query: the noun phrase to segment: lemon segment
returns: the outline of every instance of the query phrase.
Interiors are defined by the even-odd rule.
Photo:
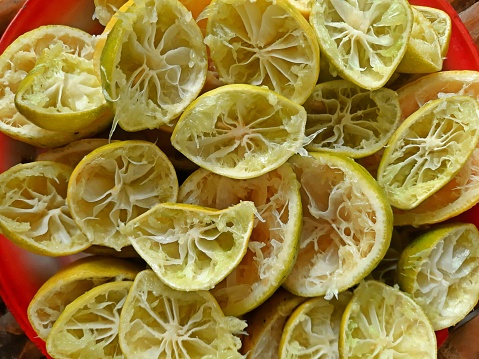
[[[479,251],[477,247],[479,239],[479,230],[472,224],[451,223],[432,227],[406,247],[399,258],[398,267],[398,282],[402,290],[410,294],[413,299],[422,307],[435,331],[453,326],[461,320],[472,310],[479,300]]]
[[[103,26],[106,26],[113,16],[121,7],[123,5],[128,1],[126,0],[94,0],[95,10],[93,15],[93,19],[97,19]]]
[[[140,270],[141,266],[125,260],[121,259],[98,256],[89,256],[78,259],[62,268],[45,282],[38,290],[28,306],[27,313],[29,321],[36,333],[41,339],[46,340],[50,332],[53,325],[68,304],[91,289],[99,285],[107,282],[128,280],[132,281]]]
[[[73,172],[68,186],[67,201],[73,217],[78,225],[89,239],[91,243],[113,248],[118,251],[122,248],[130,244],[129,240],[119,231],[126,223],[147,211],[155,205],[159,203],[176,201],[178,190],[178,182],[175,170],[171,163],[163,152],[154,144],[150,142],[137,140],[115,142],[98,148],[83,158]]]
[[[433,329],[422,309],[413,299],[396,287],[392,287],[377,281],[371,280],[361,282],[354,293],[342,316],[339,337],[339,358],[343,359],[347,358],[356,359],[367,357],[372,358],[396,357],[424,359],[437,358],[437,350],[436,337]]]
[[[121,348],[126,359],[161,358],[181,359],[186,358],[244,358],[238,351],[241,345],[240,339],[235,336],[244,330],[246,323],[238,318],[225,316],[212,295],[206,291],[197,291],[189,292],[177,291],[165,285],[152,270],[145,270],[138,274],[128,295],[121,314],[119,336]]]
[[[466,96],[454,96],[431,101],[419,109],[402,123],[390,140],[379,163],[377,178],[378,182],[385,190],[392,206],[405,210],[412,209],[445,185],[456,175],[466,162],[479,142],[479,103],[473,98]]]
[[[55,131],[43,129],[26,119],[15,107],[15,96],[20,83],[34,67],[37,60],[45,50],[59,43],[63,44],[63,51],[67,54],[72,55],[76,54],[89,61],[93,59],[93,37],[87,33],[75,28],[62,25],[50,25],[39,27],[20,36],[0,55],[0,81],[3,85],[0,91],[0,131],[8,136],[20,141],[42,148],[49,148],[60,147],[79,139],[93,136],[105,129],[111,122],[111,116],[102,116],[85,127],[77,131]]]
[[[327,151],[346,155],[355,158],[365,157],[383,148],[399,124],[401,112],[398,97],[395,91],[385,88],[372,91],[363,89],[354,84],[344,80],[336,80],[322,83],[316,86],[313,92],[303,105],[307,113],[307,120],[305,133],[309,141],[305,148],[309,151]]]
[[[412,6],[414,20],[411,35],[404,55],[396,70],[402,73],[428,73],[440,71],[442,67],[443,60],[442,55],[442,51],[437,34],[432,24],[423,14],[420,10]]]
[[[255,209],[254,203],[245,201],[223,210],[219,210],[187,204],[179,204],[167,203],[157,205],[142,215],[130,221],[121,231],[129,239],[136,250],[155,272],[164,283],[177,290],[191,291],[198,290],[209,290],[226,277],[238,264],[246,252],[250,235],[253,229]]]
[[[348,0],[320,0],[314,2],[309,19],[316,33],[322,52],[337,70],[340,76],[366,89],[374,90],[384,86],[394,73],[405,52],[410,37],[413,24],[413,16],[411,7],[406,0],[362,0],[358,1]]]
[[[171,125],[185,108],[199,95],[206,78],[208,62],[202,33],[189,11],[178,0],[137,0],[119,13],[111,30],[108,34],[101,53],[100,64],[102,84],[107,99],[114,109],[115,115],[114,123],[127,131],[158,128],[163,125]]]
[[[241,352],[251,359],[274,358],[278,356],[279,346],[285,323],[292,313],[307,298],[294,295],[280,287],[275,292],[271,297],[256,309],[246,314],[244,318],[248,324],[247,333],[243,338]]]
[[[47,130],[68,132],[81,130],[101,118],[113,118],[113,114],[110,110],[103,95],[101,84],[96,75],[92,59],[86,59],[77,54],[70,54],[64,51],[64,45],[58,42],[49,48],[44,49],[33,68],[19,84],[15,98],[15,105],[18,111],[34,124]]]
[[[338,358],[339,354],[338,346],[341,317],[352,296],[351,292],[347,291],[339,294],[337,298],[327,300],[322,297],[310,298],[295,309],[285,324],[279,348],[279,359],[294,358],[303,359],[327,357],[332,358]]]
[[[47,161],[42,161],[15,165],[0,175],[0,230],[12,242],[27,250],[41,255],[56,256],[63,256],[80,252],[91,245],[90,241],[81,231],[73,219],[66,201],[68,182],[72,172],[72,168],[63,164]]]
[[[133,281],[120,281],[102,284],[93,288],[67,305],[53,326],[47,338],[46,343],[47,352],[56,359],[70,359],[77,358],[106,359],[123,358],[118,341],[118,333],[121,311],[127,295],[132,285]]]
[[[303,107],[268,89],[250,85],[240,84],[221,86],[202,95],[187,108],[179,119],[171,138],[172,145],[194,163],[217,174],[236,179],[245,179],[257,177],[281,166],[291,155],[302,150],[306,120],[306,112]]]
[[[301,206],[298,183],[290,165],[286,163],[277,169],[259,177],[246,180],[236,180],[215,174],[203,169],[197,170],[182,183],[178,197],[178,202],[189,203],[214,208],[223,209],[244,201],[254,201],[257,211],[257,215],[252,233],[249,240],[247,252],[242,260],[228,276],[211,290],[225,314],[239,316],[249,312],[260,305],[272,295],[279,287],[291,270],[296,259],[298,242],[301,231]]]
[[[300,104],[304,102],[315,86],[319,73],[319,46],[313,30],[301,13],[286,0],[260,0],[256,1],[242,0],[237,1],[219,0],[214,0],[206,10],[207,18],[207,35],[204,39],[210,50],[210,55],[220,75],[220,80],[227,84],[239,83],[264,86]]]
[[[291,272],[282,285],[294,294],[308,297],[323,296],[328,300],[358,283],[372,271],[384,256],[389,246],[392,234],[393,220],[391,208],[384,193],[372,176],[362,167],[346,156],[335,155],[324,152],[312,152],[309,157],[296,155],[289,160],[301,186],[301,197],[303,216],[302,233],[296,262]]]

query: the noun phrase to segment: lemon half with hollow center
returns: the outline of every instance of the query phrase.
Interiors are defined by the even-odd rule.
[[[221,209],[234,205],[242,201],[254,201],[257,211],[257,215],[252,233],[249,240],[247,252],[242,260],[228,276],[211,290],[224,312],[228,315],[240,316],[257,307],[270,297],[281,284],[290,271],[296,259],[297,249],[301,228],[301,205],[299,191],[299,185],[289,164],[286,164],[259,177],[245,180],[235,180],[201,169],[196,171],[184,181],[180,188],[178,201],[209,207]]]
[[[303,222],[297,260],[291,272],[282,285],[295,294],[309,297],[322,296],[328,299],[353,286],[370,273],[385,255],[391,240],[393,224],[392,210],[384,193],[372,176],[361,166],[348,157],[324,152],[313,152],[308,156],[295,155],[289,161],[301,186],[301,199],[303,211]]]
[[[241,83],[259,86],[266,86],[270,89],[298,103],[303,103],[313,90],[319,74],[319,46],[313,30],[301,13],[286,0],[259,0],[255,1],[245,0],[232,1],[224,0],[214,0],[207,8],[205,12],[208,20],[205,41],[210,50],[210,55],[220,75],[220,80],[228,84]]]
[[[317,0],[313,4],[309,20],[316,32],[322,52],[336,68],[340,76],[366,89],[377,89],[383,86],[393,74],[406,51],[413,24],[413,16],[411,7],[406,0]]]
[[[183,112],[170,139],[175,148],[196,164],[217,174],[236,179],[244,179],[257,177],[281,166],[292,155],[302,150],[306,120],[306,112],[303,107],[267,88],[242,84],[224,85],[205,93],[197,99]]]
[[[245,255],[254,222],[254,216],[256,209],[253,202],[244,201],[234,206],[221,210],[186,204],[163,203],[157,205],[142,215],[132,220],[120,231],[127,236],[136,250],[155,272],[163,282],[175,289],[188,291],[199,290],[209,290],[226,277],[238,264]]]
[[[29,251],[42,255],[57,256],[63,256],[79,252],[89,247],[91,243],[83,233],[73,219],[66,201],[67,193],[67,188],[73,169],[66,165],[50,161],[40,161],[15,165],[0,175],[0,228],[2,233],[13,242]]]
[[[119,12],[114,25],[108,34],[101,53],[100,68],[103,87],[108,101],[112,104],[115,114],[115,124],[128,131],[157,128],[163,125],[170,125],[185,108],[200,93],[206,78],[208,62],[202,33],[189,11],[178,0],[137,0],[123,11]]]
[[[246,326],[245,322],[235,317],[229,317],[224,315],[213,296],[207,291],[197,291],[187,292],[175,290],[165,285],[152,270],[145,270],[138,274],[124,304],[120,319],[120,328],[119,335],[120,345],[125,357],[138,359],[155,358],[190,359],[197,358],[224,358],[239,359],[244,357],[238,352],[242,342],[236,335],[243,331]]]
[[[467,96],[453,96],[431,101],[422,107],[406,119],[399,127],[390,140],[379,163],[377,178],[378,182],[385,190],[392,206],[406,210],[414,208],[450,181],[459,171],[469,158],[479,142],[479,101]]]
[[[421,306],[432,324],[434,330],[438,330],[453,326],[461,320],[472,310],[479,300],[479,251],[477,245],[479,238],[479,230],[471,223],[451,223],[434,226],[424,232],[405,248],[401,254],[398,264],[398,282],[402,290],[410,294],[415,301]]]
[[[73,217],[78,225],[93,244],[101,245],[119,250],[130,244],[129,240],[119,231],[126,223],[147,211],[158,203],[169,202],[175,202],[178,191],[178,182],[175,170],[171,163],[163,152],[154,144],[150,142],[137,140],[115,142],[98,148],[83,158],[73,172],[68,186],[67,201]]]

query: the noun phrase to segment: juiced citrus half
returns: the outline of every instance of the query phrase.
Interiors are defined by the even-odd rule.
[[[68,54],[78,54],[88,61],[93,59],[93,37],[87,33],[75,28],[62,25],[50,25],[39,27],[20,36],[0,55],[0,80],[3,85],[0,90],[0,131],[13,138],[37,147],[48,148],[63,146],[75,140],[87,137],[91,137],[106,128],[112,122],[110,117],[102,117],[78,131],[71,131],[67,132],[47,130],[40,127],[27,120],[16,108],[14,100],[19,84],[34,67],[37,60],[44,50],[59,43],[63,44],[63,51]]]
[[[362,282],[355,290],[352,298],[342,315],[339,337],[339,358],[343,359],[350,358],[405,358],[430,359],[437,358],[437,350],[436,337],[432,326],[420,306],[407,294],[401,291],[396,287],[392,287],[380,282],[371,280]]]
[[[291,270],[296,258],[297,248],[301,227],[301,205],[299,193],[299,185],[289,164],[284,165],[259,177],[246,180],[235,180],[215,174],[203,169],[196,170],[181,186],[178,198],[179,202],[189,203],[214,208],[223,209],[243,201],[254,201],[257,211],[254,226],[248,245],[248,249],[242,260],[228,276],[211,290],[224,312],[228,315],[240,316],[256,308],[272,295],[280,286],[284,279]]]
[[[370,91],[362,88],[346,80],[336,80],[318,84],[311,95],[303,105],[307,113],[307,120],[305,133],[308,139],[306,149],[310,151],[325,151],[343,154],[355,158],[365,157],[381,149],[387,142],[399,124],[401,114],[398,97],[395,91],[386,88]]]
[[[107,37],[101,53],[100,65],[102,83],[107,99],[115,110],[115,124],[128,131],[157,128],[163,125],[171,125],[182,111],[193,101],[200,92],[206,79],[208,61],[201,31],[189,11],[178,0],[137,0],[120,13]]]
[[[392,211],[382,190],[370,174],[362,167],[346,156],[335,155],[324,152],[317,152],[307,156],[296,155],[290,159],[290,163],[301,185],[301,196],[303,212],[303,224],[297,260],[291,272],[283,284],[285,288],[298,295],[312,297],[323,295],[327,300],[353,286],[370,273],[384,256],[390,244],[393,224]]]
[[[27,250],[41,255],[62,256],[80,252],[91,245],[90,241],[82,232],[73,219],[66,201],[68,184],[73,168],[63,164],[49,161],[41,161],[15,165],[0,175],[0,228],[2,233],[13,242]]]
[[[145,270],[138,274],[124,304],[120,320],[119,342],[125,358],[137,359],[150,358],[190,359],[197,358],[243,358],[238,351],[241,345],[241,340],[234,334],[238,334],[246,328],[246,323],[238,318],[225,316],[212,295],[207,291],[197,291],[189,292],[177,291],[165,285],[152,270]]]
[[[257,177],[281,166],[291,156],[302,149],[304,138],[304,130],[306,122],[306,112],[303,107],[267,88],[249,85],[241,84],[237,85],[226,85],[205,93],[198,98],[183,112],[170,139],[175,148],[196,164],[215,173],[231,178],[242,179]]]
[[[293,358],[304,359],[327,357],[330,358],[338,358],[339,354],[338,346],[341,318],[346,307],[352,296],[352,292],[346,291],[339,294],[338,298],[334,298],[327,300],[323,297],[310,298],[295,309],[285,324],[279,348],[279,359]]]
[[[34,124],[42,128],[53,131],[71,132],[81,130],[98,121],[108,123],[108,119],[112,119],[113,115],[103,95],[100,81],[95,72],[93,65],[93,60],[84,58],[81,53],[67,53],[62,42],[58,42],[43,50],[33,67],[19,85],[15,97],[15,105],[18,111]]]
[[[206,10],[207,21],[207,35],[204,42],[209,46],[210,54],[222,81],[228,84],[241,83],[259,86],[265,86],[297,103],[303,103],[313,90],[319,73],[319,46],[313,30],[298,9],[285,0],[259,0],[255,1],[243,0],[234,1],[224,0],[214,0]]]
[[[39,289],[30,303],[27,310],[28,318],[33,328],[41,339],[46,340],[49,333],[53,325],[66,306],[78,297],[95,287],[101,284],[109,282],[127,280],[132,281],[140,270],[141,266],[125,260],[100,256],[88,256],[75,261],[61,269],[46,281]]]
[[[405,210],[413,209],[449,182],[461,169],[477,146],[479,139],[479,105],[478,101],[468,96],[453,96],[429,102],[406,119],[398,128],[388,143],[380,162],[377,177],[378,182],[385,190],[392,206]]]
[[[317,35],[322,52],[337,70],[340,76],[366,89],[377,89],[385,85],[392,76],[405,53],[410,36],[414,20],[411,7],[406,0],[320,0],[314,2],[309,19]]]
[[[46,343],[47,352],[55,359],[78,359],[82,358],[97,359],[113,359],[124,358],[118,342],[118,334],[121,312],[127,295],[133,283],[132,281],[114,281],[96,286],[68,304],[54,324],[47,338]]]
[[[418,237],[403,250],[398,263],[398,282],[402,290],[408,293],[423,308],[435,331],[455,325],[461,320],[472,310],[479,300],[479,250],[477,246],[479,239],[479,231],[473,224],[465,223],[453,223],[434,226]]]
[[[424,6],[419,6],[415,5],[412,7],[421,12],[424,17],[431,23],[433,28],[437,35],[441,51],[442,58],[445,58],[447,54],[451,37],[452,27],[452,23],[451,18],[448,13],[440,9],[432,7]]]
[[[142,215],[130,221],[121,231],[129,239],[136,250],[155,272],[163,282],[175,289],[188,291],[201,290],[209,290],[222,280],[239,264],[246,252],[254,221],[254,216],[256,209],[253,202],[243,201],[236,205],[222,210],[213,209],[189,204],[171,203],[158,204]]]
[[[129,240],[120,233],[120,229],[129,221],[144,213],[158,203],[167,202],[175,202],[178,191],[178,182],[174,168],[164,153],[154,144],[150,142],[137,140],[115,142],[98,148],[83,158],[75,168],[68,185],[67,202],[75,221],[92,243],[114,248],[118,250],[130,244]]]

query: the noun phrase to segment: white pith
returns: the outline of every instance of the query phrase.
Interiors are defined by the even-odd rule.
[[[299,103],[303,103],[316,81],[313,74],[317,71],[319,59],[316,40],[311,38],[302,28],[299,20],[304,22],[304,26],[309,26],[304,19],[298,19],[282,4],[268,0],[254,1],[244,0],[235,2],[227,1],[219,1],[214,4],[215,10],[209,17],[208,34],[205,39],[205,43],[210,47],[212,58],[220,74],[221,80],[228,84],[237,83],[246,83],[259,86],[265,86]]]
[[[285,275],[291,270],[294,260],[292,253],[295,249],[298,238],[296,232],[300,224],[300,206],[296,180],[288,164],[257,178],[246,180],[235,180],[213,174],[205,170],[199,170],[180,187],[179,202],[191,203],[221,209],[245,200],[254,201],[259,216],[255,220],[255,226],[251,235],[247,252],[240,264],[223,280],[212,291],[225,313],[242,313],[257,306],[267,298],[274,290],[278,288]]]
[[[312,141],[305,147],[310,151],[323,150],[346,154],[354,158],[363,157],[379,150],[385,145],[397,126],[400,116],[399,102],[394,91],[385,88],[374,91],[367,91],[345,81],[334,81],[316,87],[312,94],[305,103],[304,106],[308,114],[305,133],[309,140],[313,135]]]
[[[299,151],[302,147],[304,139],[304,128],[306,121],[306,114],[303,108],[280,97],[276,93],[263,89],[259,91],[237,85],[231,85],[228,89],[198,99],[193,108],[185,113],[177,124],[172,140],[172,144],[187,157],[195,163],[216,173],[233,178],[252,178],[280,166],[293,154]]]

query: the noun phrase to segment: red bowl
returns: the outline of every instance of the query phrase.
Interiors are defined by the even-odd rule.
[[[40,286],[60,268],[75,260],[79,256],[70,256],[58,258],[45,257],[30,253],[18,247],[1,235],[0,238],[0,295],[13,315],[27,335],[40,349],[46,356],[45,342],[37,337],[28,320],[26,311],[29,303]],[[22,34],[41,25],[56,24],[62,24],[77,27],[94,34],[101,33],[103,27],[97,22],[92,20],[94,8],[93,0],[27,0],[0,39],[0,54],[16,38]],[[479,71],[479,55],[476,47],[470,35],[452,6],[445,0],[410,0],[414,4],[435,7],[445,11],[452,17],[452,32],[449,50],[444,65],[444,70],[474,70]],[[15,141],[0,133],[0,173],[12,166],[25,160],[34,155],[35,149],[30,146]],[[479,227],[479,205],[474,207],[459,217],[462,220],[471,222]],[[442,344],[447,336],[447,329],[437,333],[438,345]]]

